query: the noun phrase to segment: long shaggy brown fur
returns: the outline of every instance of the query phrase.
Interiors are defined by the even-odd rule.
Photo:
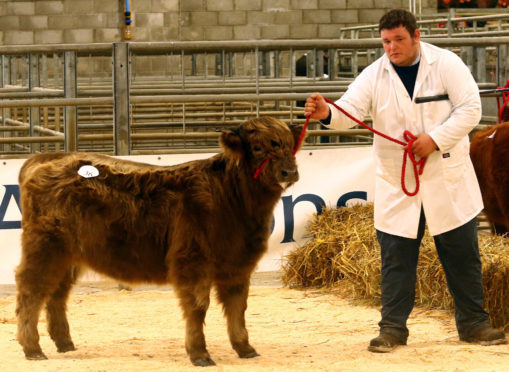
[[[231,344],[240,357],[247,358],[259,355],[249,343],[244,317],[246,308],[250,275],[266,249],[273,209],[285,187],[298,180],[298,174],[293,153],[301,127],[290,128],[284,123],[274,118],[258,118],[244,123],[236,129],[223,131],[220,141],[224,151],[208,159],[193,161],[170,167],[155,166],[86,153],[58,153],[37,155],[26,161],[20,172],[22,219],[22,259],[16,271],[17,292],[18,339],[28,359],[46,359],[38,343],[37,323],[42,306],[46,304],[49,334],[55,342],[59,352],[74,350],[65,313],[66,299],[81,267],[87,267],[121,281],[134,282],[173,283],[178,294],[186,323],[186,349],[194,365],[214,365],[206,349],[203,324],[209,301],[210,289],[214,286],[224,309]],[[99,171],[98,177],[84,178],[77,173],[83,165],[91,165]],[[256,170],[269,156],[270,160],[257,179],[252,178]]]
[[[477,176],[480,186],[482,194],[484,206],[484,211],[488,218],[492,226],[492,231],[498,234],[503,234],[509,232],[509,148],[508,144],[509,140],[509,122],[505,122],[494,126],[486,130],[476,133],[472,141],[470,149],[470,154]]]

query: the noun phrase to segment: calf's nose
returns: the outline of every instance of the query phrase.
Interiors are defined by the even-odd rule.
[[[281,177],[286,181],[294,181],[298,180],[298,173],[297,169],[283,169],[281,172]]]

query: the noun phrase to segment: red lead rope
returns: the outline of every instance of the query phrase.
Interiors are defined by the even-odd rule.
[[[374,129],[351,115],[332,101],[326,98],[325,101],[329,103],[349,118],[361,126],[386,139],[403,146],[407,146],[407,150],[404,150],[401,180],[401,185],[405,194],[409,196],[413,196],[417,194],[420,186],[419,179],[419,175],[422,175],[426,161],[426,157],[416,160],[412,152],[412,144],[418,138],[406,129],[404,132],[404,138],[407,142],[400,141]],[[405,180],[407,157],[409,157],[413,165],[413,167],[416,184],[415,190],[413,192],[409,192],[406,187]],[[309,115],[306,120],[302,131],[294,151],[294,157],[297,150],[300,146],[304,138],[304,135],[308,125],[310,118]],[[257,171],[255,178],[258,176],[260,168],[263,168],[269,159],[267,159]]]
[[[412,144],[418,138],[406,129],[404,132],[404,138],[407,142],[400,141],[374,129],[351,115],[332,101],[324,97],[325,100],[349,118],[358,124],[376,134],[386,139],[403,146],[407,146],[407,150],[404,150],[401,180],[401,185],[405,194],[409,196],[413,196],[417,194],[420,186],[419,175],[422,175],[427,158],[426,157],[416,160],[412,152]],[[405,180],[407,157],[409,157],[411,162],[412,162],[416,185],[414,192],[409,192],[406,187]],[[294,150],[293,155],[294,156],[302,144],[310,119],[309,115],[306,120]],[[254,179],[257,179],[265,166],[271,160],[272,156],[271,156],[262,163],[255,172]]]
[[[509,92],[502,92],[502,97],[498,96],[497,98],[498,116],[498,123],[502,123],[504,115],[504,111],[509,107]],[[509,80],[507,80],[507,84],[503,87],[499,87],[499,89],[509,88]]]
[[[370,127],[368,125],[354,117],[330,100],[325,97],[325,101],[329,103],[349,118],[361,126],[386,139],[401,145],[403,146],[407,146],[407,150],[404,151],[402,168],[401,183],[402,188],[405,194],[409,196],[413,196],[417,194],[420,186],[419,175],[422,175],[427,158],[426,157],[416,160],[412,152],[412,144],[418,138],[406,129],[404,132],[404,138],[407,142],[406,143],[389,136]],[[416,185],[413,192],[408,191],[406,187],[405,180],[407,157],[409,157],[412,163],[413,167]],[[309,118],[308,116],[305,127]]]

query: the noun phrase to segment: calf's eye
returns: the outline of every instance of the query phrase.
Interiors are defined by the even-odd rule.
[[[258,145],[254,145],[253,147],[253,151],[257,152],[261,151],[261,147]]]
[[[280,143],[277,142],[273,140],[271,140],[271,144],[273,148],[278,148],[280,147]]]

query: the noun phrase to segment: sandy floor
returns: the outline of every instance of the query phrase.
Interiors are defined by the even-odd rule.
[[[282,288],[280,283],[269,275],[257,275],[253,280],[246,317],[251,343],[262,356],[246,360],[238,358],[229,345],[220,306],[213,300],[207,316],[205,332],[209,351],[218,367],[207,367],[207,371],[454,371],[507,371],[509,364],[509,344],[486,347],[459,342],[451,315],[443,312],[415,309],[409,321],[410,335],[408,346],[400,348],[389,354],[372,354],[366,348],[369,340],[376,335],[379,312],[376,308],[354,305],[336,296],[315,291],[301,291]],[[76,288],[69,302],[69,318],[73,338],[78,350],[60,355],[47,333],[44,315],[39,324],[42,348],[50,360],[44,361],[25,361],[21,348],[15,340],[16,322],[14,313],[15,303],[12,287],[0,287],[0,371],[185,371],[198,369],[190,364],[184,349],[184,326],[176,297],[168,287],[142,287],[129,291],[118,291],[115,282],[83,283]]]

